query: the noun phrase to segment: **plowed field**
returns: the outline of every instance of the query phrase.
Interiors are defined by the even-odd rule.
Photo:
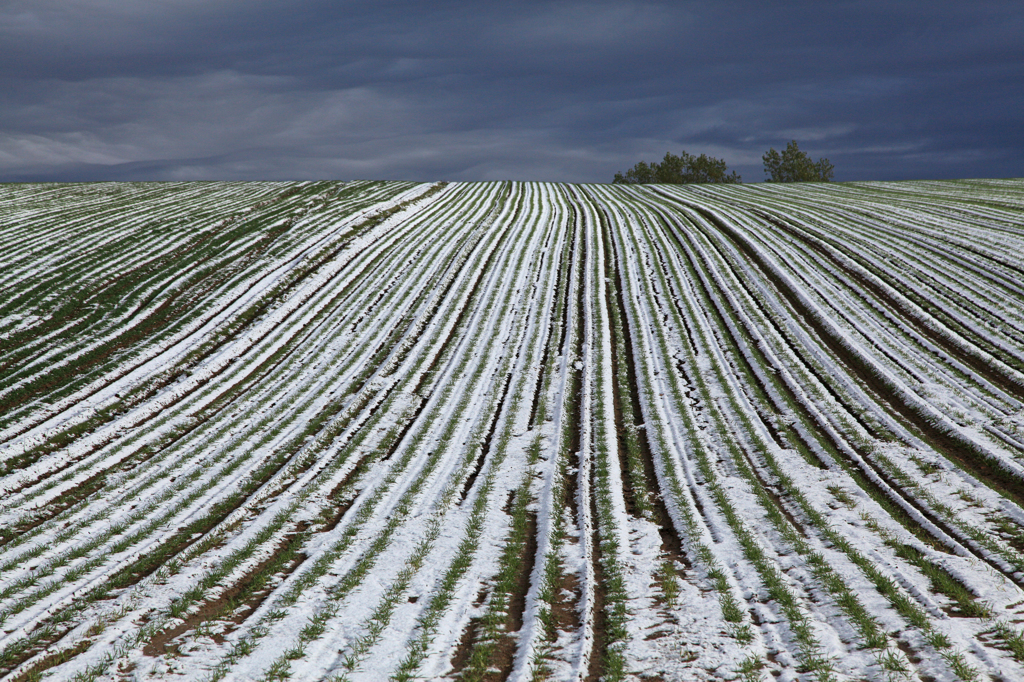
[[[669,187],[514,183],[145,183],[0,185],[0,679],[6,680],[766,680],[1024,680],[1024,180],[980,181]]]

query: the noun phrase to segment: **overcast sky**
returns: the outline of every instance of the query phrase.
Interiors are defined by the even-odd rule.
[[[286,179],[541,180],[605,182],[640,159],[658,160],[669,150],[720,156],[748,182],[764,180],[761,154],[794,138],[814,157],[830,157],[838,180],[1024,176],[1024,3],[1015,2],[835,2],[553,2],[458,0],[428,2],[259,0],[0,0],[0,181],[47,180]]]

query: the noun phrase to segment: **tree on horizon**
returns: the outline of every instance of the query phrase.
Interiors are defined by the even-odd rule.
[[[816,162],[812,161],[808,155],[800,150],[796,141],[792,140],[781,154],[772,147],[763,155],[765,173],[768,177],[767,182],[781,183],[798,182],[828,182],[832,180],[834,173],[834,167],[827,158],[823,157]]]
[[[613,184],[691,184],[720,183],[735,184],[741,182],[741,178],[735,171],[727,174],[727,167],[724,160],[704,155],[695,156],[683,151],[677,156],[667,151],[661,163],[656,162],[648,163],[641,161],[624,173],[615,173]]]

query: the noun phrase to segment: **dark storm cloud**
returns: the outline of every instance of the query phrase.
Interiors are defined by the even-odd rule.
[[[4,56],[0,77],[0,180],[347,178],[608,180],[616,170],[681,149],[723,157],[749,181],[761,180],[761,153],[795,138],[813,155],[827,155],[837,167],[837,179],[892,179],[922,177],[1021,176],[1024,172],[1024,14],[1015,3],[921,3],[443,2],[286,2],[275,0],[166,0],[160,1],[34,0],[0,5],[0,41]]]

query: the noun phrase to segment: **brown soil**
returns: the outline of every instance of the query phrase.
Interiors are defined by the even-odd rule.
[[[469,661],[481,627],[481,623],[479,619],[475,618],[470,620],[468,625],[462,634],[459,645],[454,652],[450,660],[453,669],[452,676],[456,676],[464,670]]]

